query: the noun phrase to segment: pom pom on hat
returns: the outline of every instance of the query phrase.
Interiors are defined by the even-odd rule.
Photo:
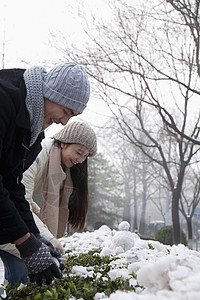
[[[97,151],[97,142],[96,135],[94,131],[90,126],[90,125],[84,122],[79,121],[75,121],[75,122],[68,123],[63,129],[53,136],[55,140],[57,140],[64,143],[75,144],[80,144],[85,146],[89,151],[89,155],[90,157],[95,156],[95,155]]]
[[[80,65],[73,62],[63,63],[56,66],[51,70],[47,73],[43,80],[43,96],[49,100],[61,105],[65,107],[82,113],[86,106],[90,96],[90,85],[85,69]]]

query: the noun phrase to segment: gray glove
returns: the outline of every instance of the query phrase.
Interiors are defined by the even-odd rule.
[[[50,250],[48,246],[47,246],[36,238],[32,233],[31,235],[26,241],[21,244],[16,246],[20,253],[22,259],[26,265],[31,279],[31,281],[36,281],[37,284],[41,286],[44,278],[47,284],[50,284],[54,277],[58,278],[62,278],[62,274],[59,270],[59,269],[54,260],[50,252]]]

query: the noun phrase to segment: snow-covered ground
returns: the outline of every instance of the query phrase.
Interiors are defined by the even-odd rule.
[[[72,235],[59,239],[65,249],[70,250],[72,254],[76,254],[87,253],[88,251],[101,248],[101,256],[110,255],[118,258],[112,261],[112,267],[108,274],[113,281],[119,277],[125,279],[129,279],[129,284],[136,288],[136,292],[126,292],[118,291],[110,295],[110,298],[106,297],[104,293],[99,293],[95,295],[94,300],[102,299],[119,300],[200,300],[200,253],[189,249],[181,244],[177,246],[170,246],[164,245],[156,241],[148,240],[150,241],[140,239],[138,235],[129,231],[129,223],[124,221],[119,224],[119,230],[112,230],[104,224],[100,229],[91,232],[75,233]],[[72,275],[83,276],[83,277],[92,276],[92,267],[87,268],[82,266],[72,266]],[[2,283],[4,278],[4,272],[3,265],[0,264],[0,271]],[[137,280],[131,276],[133,273],[137,275]],[[145,288],[137,287],[139,285]],[[65,256],[69,255],[66,252]]]
[[[135,292],[124,292],[118,291],[115,293],[111,294],[109,298],[102,294],[96,295],[94,299],[129,300],[200,300],[200,253],[189,249],[181,244],[177,246],[167,246],[155,241],[148,241],[140,239],[138,235],[129,231],[129,223],[124,221],[119,224],[119,230],[112,230],[104,225],[100,229],[90,232],[76,233],[70,236],[59,239],[66,250],[71,250],[75,253],[86,253],[93,249],[102,248],[101,255],[114,255],[119,258],[114,261],[113,268],[108,275],[113,279],[121,276],[126,279],[128,278],[131,285],[136,286],[138,282],[139,285],[144,287],[144,290],[137,288]],[[80,276],[89,276],[90,268],[89,269],[78,266],[74,266],[72,272]],[[137,274],[137,281],[129,274],[133,273]],[[152,247],[148,247],[150,243]]]

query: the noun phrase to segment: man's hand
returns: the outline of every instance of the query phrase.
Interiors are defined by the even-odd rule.
[[[51,242],[46,239],[39,234],[35,234],[35,235],[37,238],[38,239],[43,243],[49,247],[51,255],[56,259],[60,270],[63,271],[65,269],[65,265],[60,259],[61,255],[59,251],[56,250],[58,249],[55,249]]]
[[[30,234],[29,238],[24,241],[23,243],[19,244],[16,245],[16,246],[20,253],[22,259],[26,265],[32,281],[36,281],[37,284],[41,286],[44,279],[46,283],[46,284],[50,284],[54,277],[61,279],[62,278],[62,274],[59,269],[52,256],[49,247],[43,243],[32,234]]]
[[[35,234],[34,234],[36,238],[49,247],[50,251],[50,252],[53,257],[60,258],[61,254],[57,251],[56,250],[50,241],[49,241],[43,237],[38,233],[37,233]]]

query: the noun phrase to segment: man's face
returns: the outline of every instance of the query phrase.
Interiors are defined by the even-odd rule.
[[[66,125],[68,121],[70,118],[79,114],[79,112],[75,111],[74,111],[63,106],[53,102],[45,98],[44,99],[44,116],[43,127],[44,129],[51,125],[53,123],[59,124]]]

